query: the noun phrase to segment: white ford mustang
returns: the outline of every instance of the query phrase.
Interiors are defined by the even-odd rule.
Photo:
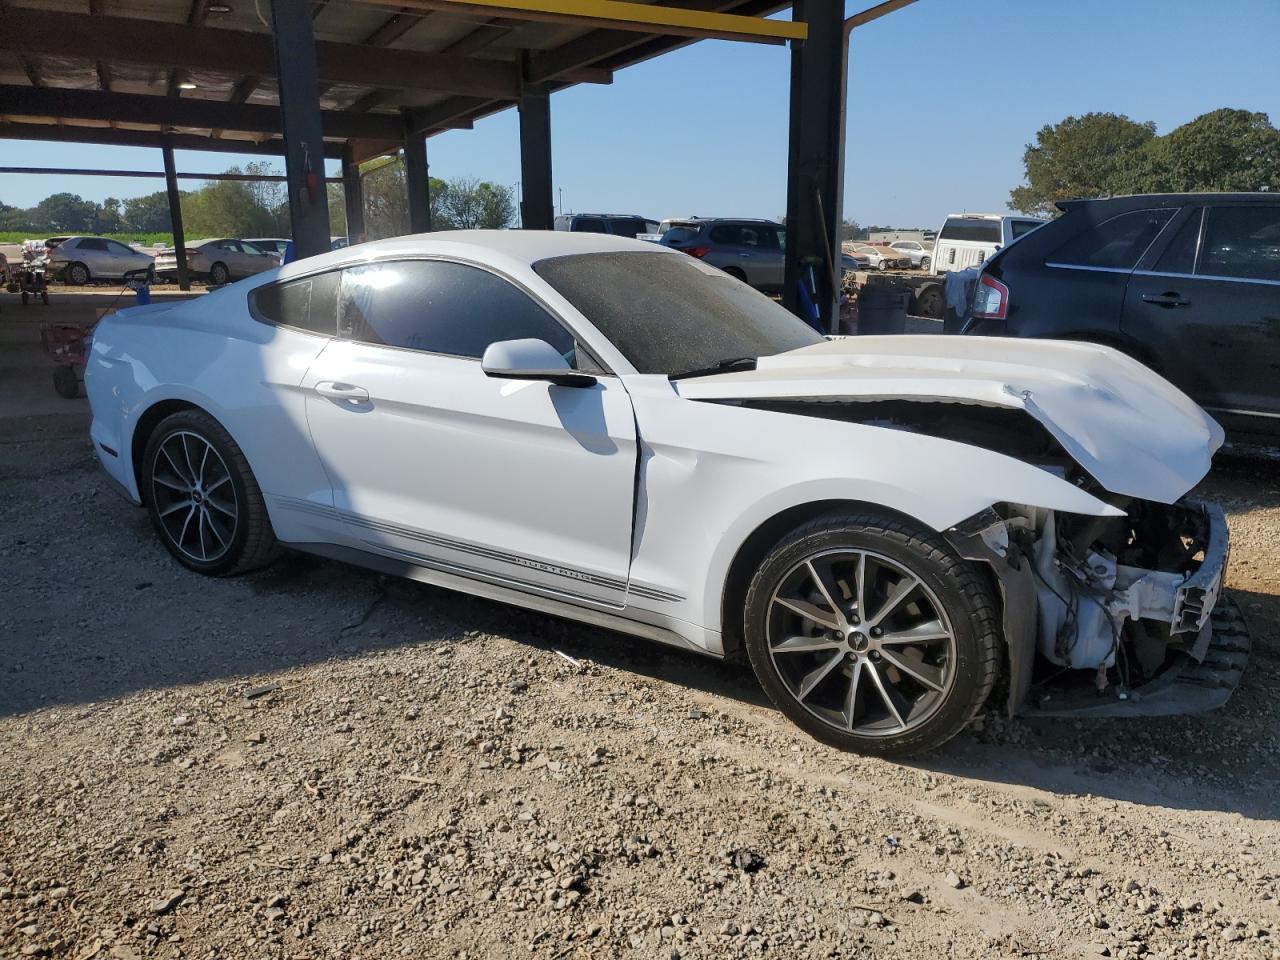
[[[1154,713],[1204,709],[1225,702],[1247,659],[1247,635],[1220,589],[1228,550],[1221,510],[1182,498],[1206,473],[1223,431],[1190,400],[1151,371],[1111,349],[1068,343],[941,337],[825,338],[749,287],[687,255],[638,241],[591,234],[514,232],[428,234],[361,245],[278,268],[191,302],[124,309],[98,324],[86,374],[96,455],[130,500],[147,507],[160,540],[182,565],[209,575],[234,574],[264,565],[287,546],[721,656],[744,653],[779,709],[814,736],[843,748],[897,755],[939,745],[968,723],[1004,673],[1010,712]]]

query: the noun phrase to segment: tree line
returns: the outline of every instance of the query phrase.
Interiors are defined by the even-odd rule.
[[[1122,114],[1101,112],[1069,117],[1039,129],[1035,144],[1027,144],[1023,155],[1026,183],[1012,190],[1008,207],[1025,213],[1056,214],[1055,201],[1081,197],[1175,192],[1260,191],[1280,190],[1280,133],[1265,113],[1223,108],[1199,116],[1164,135],[1157,135],[1154,122],[1137,122]]]
[[[162,191],[123,200],[109,196],[99,204],[67,191],[51,194],[29,209],[0,203],[0,231],[29,233],[32,237],[58,234],[168,233],[172,231],[167,192]],[[179,192],[185,233],[188,238],[215,237],[289,236],[290,226],[286,187],[281,182],[225,180],[208,182],[196,190]],[[443,179],[429,178],[433,229],[502,228],[514,225],[517,205],[511,188],[470,178]],[[366,165],[363,186],[367,240],[409,233],[404,161],[398,158]],[[346,235],[345,208],[341,184],[328,185],[331,234]],[[242,168],[233,166],[226,173],[261,176],[275,173],[267,164],[251,163]]]

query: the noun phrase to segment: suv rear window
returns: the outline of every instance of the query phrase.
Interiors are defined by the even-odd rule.
[[[678,226],[669,228],[662,236],[662,240],[668,243],[674,242],[679,243],[691,242],[696,239],[699,233],[699,227],[693,226]]]
[[[949,240],[1000,244],[1002,240],[1000,221],[975,218],[948,218],[939,235],[939,240]]]
[[[1117,215],[1075,236],[1048,256],[1046,263],[1097,268],[1132,270],[1176,211],[1172,209],[1132,211]]]

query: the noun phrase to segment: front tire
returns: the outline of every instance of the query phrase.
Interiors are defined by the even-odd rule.
[[[150,435],[143,456],[139,480],[156,534],[175,559],[190,569],[209,576],[235,575],[262,567],[274,560],[279,550],[259,488],[242,451],[222,425],[201,410],[183,410],[164,419]]]
[[[988,586],[938,535],[903,521],[869,513],[825,514],[791,532],[764,558],[747,592],[744,626],[747,652],[759,681],[778,709],[810,735],[837,748],[882,756],[904,756],[936,748],[958,733],[980,709],[995,683],[1000,639],[995,601]]]

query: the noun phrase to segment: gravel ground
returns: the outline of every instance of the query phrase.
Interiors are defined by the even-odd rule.
[[[844,755],[808,740],[771,708],[746,669],[344,566],[295,556],[255,576],[213,582],[179,570],[151,535],[145,516],[111,494],[91,458],[84,401],[33,414],[13,396],[44,380],[26,328],[0,323],[0,909],[0,956],[79,957],[922,957],[1280,957],[1280,744],[1280,571],[1280,473],[1272,466],[1224,460],[1205,487],[1228,507],[1234,541],[1230,585],[1255,629],[1254,659],[1243,686],[1225,710],[1203,717],[1132,721],[1009,723],[992,711],[940,753],[906,765]]]

